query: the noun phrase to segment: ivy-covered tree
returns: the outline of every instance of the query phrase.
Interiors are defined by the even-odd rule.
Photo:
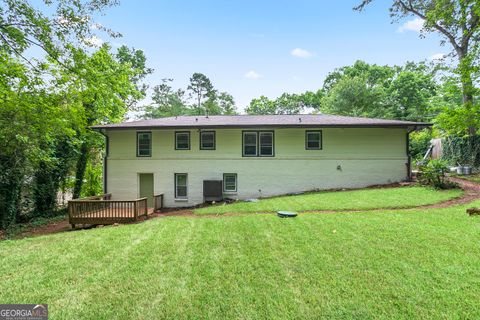
[[[85,173],[91,150],[100,140],[98,134],[91,132],[89,127],[96,124],[121,121],[128,110],[131,102],[139,99],[143,96],[134,79],[145,72],[142,68],[132,68],[130,61],[120,61],[111,53],[108,45],[104,44],[101,48],[91,54],[79,48],[71,48],[69,69],[75,72],[65,72],[63,67],[58,69],[58,87],[63,87],[67,94],[69,104],[77,105],[82,122],[77,128],[77,133],[81,141],[75,173],[75,186],[73,192],[75,198],[80,196]]]

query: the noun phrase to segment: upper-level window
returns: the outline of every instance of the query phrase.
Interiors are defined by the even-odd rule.
[[[175,150],[189,150],[190,148],[190,132],[186,131],[184,132],[175,132]]]
[[[305,148],[308,150],[321,150],[322,148],[322,132],[321,130],[317,130],[315,131],[306,131],[305,140]]]
[[[262,156],[273,156],[274,152],[273,143],[273,132],[260,132],[259,135],[259,155]]]
[[[151,155],[151,132],[137,132],[137,157],[150,157]]]
[[[243,132],[243,156],[257,156],[257,140],[258,133],[256,132]]]
[[[249,157],[254,156],[274,156],[274,135],[273,131],[243,131],[243,147],[242,145],[243,152],[243,156]]]
[[[215,131],[204,131],[200,132],[200,149],[203,150],[215,150]]]

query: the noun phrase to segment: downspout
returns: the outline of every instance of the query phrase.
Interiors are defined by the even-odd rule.
[[[406,165],[407,169],[407,177],[406,181],[408,182],[412,181],[411,165],[410,146],[409,148],[410,140],[410,134],[411,132],[416,130],[416,126],[411,129],[407,128],[406,137],[406,151],[407,161]]]
[[[105,148],[106,146],[105,154],[103,158],[103,192],[104,194],[108,193],[107,176],[107,170],[109,150],[109,137],[105,134],[104,130],[99,130],[97,131],[105,137]]]

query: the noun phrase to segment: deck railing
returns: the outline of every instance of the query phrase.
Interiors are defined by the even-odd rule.
[[[136,221],[139,217],[148,216],[148,212],[147,197],[134,200],[111,200],[111,194],[103,194],[105,195],[96,196],[80,199],[75,199],[68,202],[69,223],[73,226],[76,224],[109,224]]]

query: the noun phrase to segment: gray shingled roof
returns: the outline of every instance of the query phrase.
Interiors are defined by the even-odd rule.
[[[432,125],[427,123],[404,121],[341,116],[321,114],[311,115],[301,115],[240,115],[228,116],[224,115],[218,116],[183,116],[134,121],[114,124],[99,125],[91,127],[95,129],[177,129],[200,128],[250,128],[255,127],[259,128],[264,127],[409,127],[420,128]]]

